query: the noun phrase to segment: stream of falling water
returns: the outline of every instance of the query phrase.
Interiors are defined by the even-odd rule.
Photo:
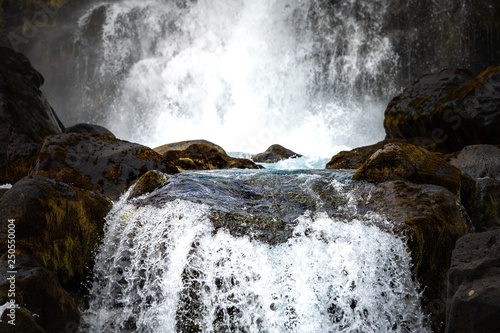
[[[412,280],[409,255],[404,241],[385,228],[383,219],[375,214],[357,215],[344,185],[327,173],[243,172],[234,173],[221,171],[216,173],[185,173],[171,178],[165,187],[141,198],[127,200],[128,193],[117,203],[107,218],[106,234],[97,255],[90,307],[85,314],[82,329],[87,332],[428,332],[420,306],[418,287]],[[275,197],[280,193],[266,194],[266,185],[278,177],[284,186],[299,186],[315,200],[316,211],[306,210],[288,223],[290,232],[286,239],[272,244],[256,239],[246,224],[236,217],[233,222],[246,231],[237,236],[227,228],[216,228],[211,218],[213,210],[234,211],[252,209],[228,198],[238,189],[250,187],[257,203]],[[347,200],[337,210],[343,214],[327,214],[318,195],[320,183]],[[182,186],[183,198],[164,201],[153,199],[170,195],[176,186]],[[196,199],[204,196],[214,197],[205,203]],[[223,178],[230,187],[219,188]],[[260,181],[265,185],[255,187]]]
[[[154,147],[170,142],[203,138],[221,145],[228,151],[258,153],[276,142],[298,152],[314,156],[329,156],[343,148],[371,143],[383,138],[383,109],[398,87],[393,84],[398,58],[392,50],[389,39],[382,30],[388,2],[384,0],[327,2],[323,1],[214,0],[184,1],[146,0],[122,0],[118,1],[98,1],[80,20],[74,43],[80,50],[76,75],[83,83],[76,91],[83,95],[72,121],[88,121],[105,125],[119,137]]]

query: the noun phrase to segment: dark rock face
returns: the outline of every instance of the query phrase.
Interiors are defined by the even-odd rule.
[[[386,145],[371,156],[357,171],[353,176],[353,180],[361,180],[382,182],[389,180],[407,180],[415,183],[424,184],[433,184],[445,187],[458,197],[460,197],[461,179],[461,171],[457,168],[448,163],[437,155],[419,147],[410,144],[400,143],[391,143]]]
[[[459,154],[454,158],[450,160],[450,164],[451,164],[459,168],[463,174],[467,175],[473,178],[481,178],[490,177],[500,179],[500,148],[492,145],[471,145],[473,146],[468,146],[461,150]]]
[[[166,144],[155,148],[153,150],[160,154],[163,154],[168,151],[179,150],[185,150],[190,146],[194,144],[202,144],[207,145],[217,150],[222,154],[227,155],[226,151],[221,147],[209,141],[205,140],[190,140],[186,141],[178,142]]]
[[[435,332],[441,331],[444,327],[447,277],[447,273],[450,266],[451,254],[457,240],[468,232],[466,219],[457,198],[450,192],[443,187],[432,185],[419,185],[401,181],[392,181],[376,184],[362,182],[357,185],[358,209],[362,211],[376,211],[389,220],[397,232],[407,237],[407,244],[412,258],[413,270],[423,289],[423,308],[427,310]]]
[[[0,286],[0,300],[2,304],[11,300],[8,296],[10,284],[10,280],[6,280],[11,276],[7,272],[12,270],[17,272],[15,276],[16,303],[22,306],[18,309],[15,309],[15,319],[16,327],[8,324],[9,317],[6,317],[10,310],[5,311],[0,324],[0,330],[3,332],[44,332],[51,333],[65,332],[69,328],[77,329],[80,318],[80,313],[71,297],[60,285],[55,274],[44,268],[35,260],[25,253],[16,251],[16,267],[12,269],[9,266],[6,253],[0,260],[0,279],[3,283]]]
[[[192,144],[183,150],[171,150],[167,151],[162,155],[165,163],[172,163],[181,169],[186,170],[202,170],[225,169],[235,168],[244,169],[262,169],[263,167],[247,159],[234,158],[222,153],[217,149],[211,146],[203,144]]]
[[[486,333],[500,332],[500,230],[467,235],[459,239],[453,252],[451,266],[449,273],[447,315],[447,323],[446,332],[477,332]]]
[[[38,148],[45,137],[49,135],[61,133],[64,127],[42,94],[39,89],[44,82],[42,75],[35,70],[25,56],[6,47],[0,47],[0,94],[0,144],[0,183],[14,182],[28,175]]]
[[[63,286],[77,291],[86,278],[88,271],[92,266],[94,248],[102,232],[105,217],[111,208],[111,202],[105,197],[92,192],[73,188],[69,185],[39,176],[24,178],[15,184],[0,200],[0,214],[4,217],[0,221],[0,252],[7,251],[7,225],[9,219],[14,219],[16,234],[16,248],[26,250],[46,268],[56,273]]]
[[[414,137],[424,137],[437,145],[437,150],[443,152],[451,152],[458,151],[467,145],[482,144],[500,144],[500,137],[497,132],[500,125],[500,67],[491,67],[474,78],[470,73],[464,70],[445,70],[437,74],[428,75],[421,78],[390,102],[385,112],[384,126],[387,134],[386,138],[399,138],[408,139]]]
[[[97,125],[83,123],[79,123],[79,124],[74,125],[65,129],[66,134],[67,133],[79,133],[98,134],[108,136],[115,138],[116,138],[114,134],[110,131],[104,127]]]
[[[475,231],[478,232],[500,228],[500,179],[490,178],[481,178],[475,180],[473,187],[471,189],[467,189],[468,193],[463,203],[467,210],[469,216],[473,222],[475,227]]]
[[[141,145],[120,140],[107,136],[92,134],[67,133],[48,137],[44,142],[37,157],[34,170],[35,174],[48,177],[85,189],[104,194],[113,200],[118,199],[121,194],[141,176],[149,170],[157,170],[168,173],[174,173],[178,172],[177,168],[171,164],[164,164],[160,155],[149,148]]]
[[[265,152],[252,156],[252,160],[255,162],[264,163],[274,163],[291,158],[295,158],[302,157],[302,155],[296,153],[278,144],[274,144],[269,147]]]

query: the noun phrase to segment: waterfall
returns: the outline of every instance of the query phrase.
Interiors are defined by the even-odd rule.
[[[171,176],[162,189],[135,199],[127,199],[128,193],[116,204],[107,218],[106,234],[98,251],[89,310],[84,315],[81,329],[86,332],[429,332],[420,307],[420,294],[410,272],[410,260],[404,240],[391,232],[387,222],[375,213],[357,214],[349,188],[349,176],[331,172],[219,171],[215,172],[189,172]],[[223,227],[218,224],[217,214],[225,216]],[[269,221],[269,225],[261,228],[262,221]]]
[[[374,142],[383,138],[383,111],[388,101],[399,88],[394,83],[398,61],[387,32],[383,28],[389,2],[385,0],[369,1],[200,0],[196,1],[172,0],[121,0],[97,2],[80,18],[75,36],[75,46],[79,51],[76,76],[84,79],[75,90],[82,95],[79,105],[71,117],[72,121],[85,121],[103,124],[111,129],[118,137],[154,147],[169,142],[202,138],[218,143],[229,151],[256,153],[264,150],[273,143],[279,143],[303,154],[329,156],[340,149]]]

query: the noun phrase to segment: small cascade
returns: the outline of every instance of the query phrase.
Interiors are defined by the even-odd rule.
[[[98,252],[89,309],[85,312],[81,329],[85,332],[429,332],[420,307],[420,294],[411,274],[409,257],[404,240],[392,233],[386,221],[373,213],[357,214],[349,189],[349,175],[328,172],[270,171],[222,171],[218,172],[192,172],[171,176],[164,187],[144,196],[128,200],[126,193],[107,217],[106,233]]]

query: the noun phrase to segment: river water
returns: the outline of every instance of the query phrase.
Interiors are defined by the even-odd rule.
[[[390,224],[375,212],[358,212],[353,191],[356,185],[350,180],[351,172],[318,170],[219,170],[215,171],[192,171],[170,176],[161,188],[140,197],[128,199],[128,192],[115,205],[107,220],[105,236],[98,251],[89,309],[84,313],[82,330],[86,332],[429,332],[421,308],[419,287],[412,278],[409,254],[406,250],[405,240],[393,233]]]

